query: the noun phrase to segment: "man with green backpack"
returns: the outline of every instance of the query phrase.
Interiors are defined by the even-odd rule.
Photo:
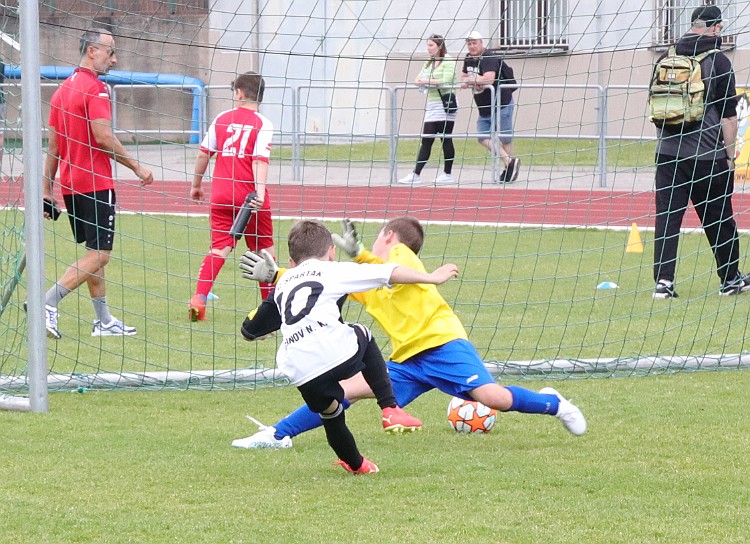
[[[750,289],[750,275],[743,275],[739,270],[739,239],[731,202],[734,184],[735,145],[737,134],[737,97],[732,63],[721,51],[722,12],[717,6],[700,6],[692,12],[690,30],[658,60],[654,68],[649,93],[650,120],[657,126],[655,200],[654,279],[656,283],[653,299],[677,298],[674,282],[680,227],[689,202],[693,203],[713,251],[721,284],[719,295],[736,295]]]

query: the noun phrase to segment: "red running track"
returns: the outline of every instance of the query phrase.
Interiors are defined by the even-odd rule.
[[[628,227],[634,222],[643,227],[653,227],[653,192],[638,193],[585,190],[552,190],[501,188],[415,187],[306,186],[291,184],[269,186],[275,215],[298,217],[350,217],[376,220],[408,213],[426,221],[448,221],[485,223],[559,225],[568,227],[583,226],[611,226]],[[177,181],[158,181],[144,189],[128,179],[117,184],[117,203],[123,211],[163,213],[207,213],[207,204],[188,201],[189,183]],[[741,229],[750,229],[750,194],[738,193],[733,199],[736,220]],[[16,202],[22,193],[22,182],[0,183],[0,205]],[[686,214],[682,227],[700,227],[695,213],[690,209]]]

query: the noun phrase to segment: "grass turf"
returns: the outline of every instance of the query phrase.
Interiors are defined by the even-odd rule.
[[[75,543],[97,542],[284,543],[356,542],[447,543],[486,542],[521,543],[742,543],[750,539],[747,522],[750,482],[746,415],[737,407],[750,385],[749,372],[706,372],[639,379],[577,380],[555,385],[578,404],[588,416],[589,432],[582,437],[571,437],[553,417],[502,414],[493,432],[485,436],[458,435],[448,428],[445,416],[448,396],[432,391],[408,407],[426,423],[424,432],[392,437],[381,431],[375,403],[364,400],[349,411],[347,418],[363,452],[378,463],[382,473],[356,478],[329,464],[334,458],[320,429],[300,436],[291,450],[249,451],[230,448],[231,440],[254,431],[242,415],[249,413],[269,424],[298,405],[300,397],[293,387],[244,392],[58,393],[51,396],[48,414],[0,413],[3,436],[0,514],[2,542]],[[543,387],[542,382],[524,382],[532,389]]]
[[[564,139],[536,137],[532,139],[520,138],[514,140],[515,154],[523,159],[524,167],[544,166],[577,167],[595,166],[598,161],[598,141],[593,139]],[[301,159],[308,161],[363,163],[383,163],[389,161],[389,143],[385,141],[362,143],[353,142],[342,145],[305,145],[301,147]],[[614,168],[653,167],[655,151],[655,141],[635,141],[609,141],[606,147],[608,166]],[[456,153],[455,166],[485,164],[488,159],[485,148],[477,144],[475,139],[458,135],[453,138]],[[397,161],[410,163],[416,158],[420,143],[419,139],[399,139],[397,150]],[[272,160],[287,160],[292,158],[292,147],[279,145],[274,147],[272,153]],[[436,144],[434,153],[439,153],[440,146]]]
[[[682,235],[677,288],[681,298],[667,301],[652,301],[650,233],[644,233],[645,254],[625,254],[627,232],[574,229],[524,229],[430,225],[422,257],[429,270],[445,262],[456,262],[461,270],[460,278],[440,287],[441,294],[453,305],[485,360],[519,361],[563,358],[572,359],[739,353],[746,350],[745,330],[750,308],[750,297],[719,297],[712,256],[702,235]],[[61,303],[60,328],[64,339],[50,343],[50,371],[75,373],[207,369],[236,369],[273,366],[276,342],[247,343],[237,334],[244,315],[258,303],[257,288],[239,276],[236,253],[227,262],[214,289],[219,299],[209,304],[208,322],[190,323],[187,319],[187,305],[203,254],[197,251],[206,245],[207,220],[203,218],[122,215],[118,220],[118,239],[112,262],[107,266],[108,300],[114,315],[140,330],[134,338],[90,338],[93,313],[85,288],[75,292]],[[48,231],[48,285],[78,256],[66,225],[61,222]],[[289,230],[289,221],[276,222],[281,264],[287,260],[282,236]],[[371,322],[356,303],[348,306],[347,318]],[[367,245],[374,240],[379,224],[360,225]],[[619,290],[597,291],[596,286],[605,280],[617,282]],[[381,348],[388,354],[390,347],[380,332]]]

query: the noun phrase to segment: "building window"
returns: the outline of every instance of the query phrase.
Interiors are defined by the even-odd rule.
[[[567,39],[564,31],[567,26],[569,15],[568,0],[500,0],[499,46],[504,47],[531,48],[538,47],[567,47]]]
[[[690,17],[697,4],[692,0],[655,0],[655,10],[656,16],[654,46],[667,46],[672,44],[689,31],[691,24]],[[722,37],[723,45],[735,45],[736,37],[732,30],[735,16],[735,8],[733,0],[704,0],[702,5],[717,5],[722,11],[723,26]]]

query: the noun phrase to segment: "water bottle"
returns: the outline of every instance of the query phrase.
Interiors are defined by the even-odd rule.
[[[244,235],[244,233],[252,214],[256,210],[249,205],[256,197],[258,193],[254,192],[249,193],[236,216],[229,233],[235,239],[240,240]]]

